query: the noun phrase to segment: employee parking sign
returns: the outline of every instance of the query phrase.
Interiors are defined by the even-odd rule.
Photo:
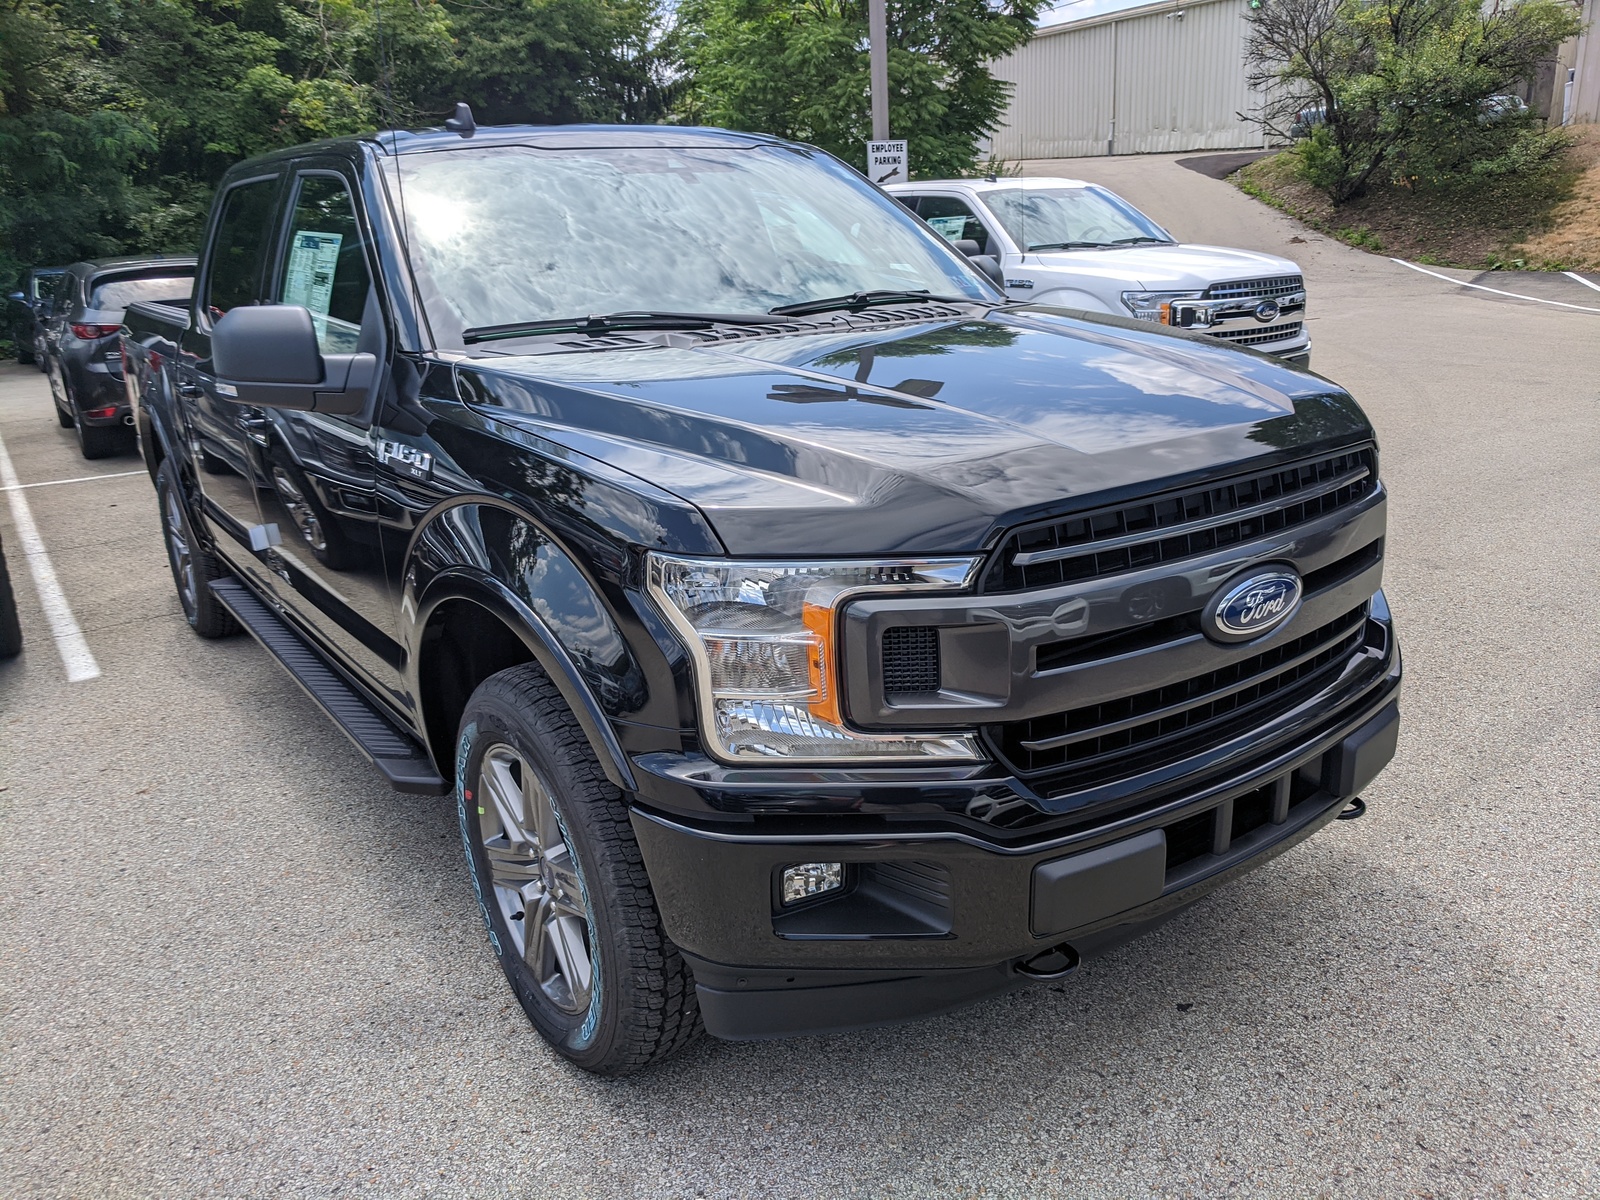
[[[868,177],[876,184],[902,183],[909,180],[908,167],[907,140],[894,140],[872,141],[867,142]]]

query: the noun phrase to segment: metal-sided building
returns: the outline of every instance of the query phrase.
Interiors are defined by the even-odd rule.
[[[992,153],[1006,160],[1212,149],[1238,149],[1264,146],[1261,129],[1238,117],[1255,111],[1260,101],[1246,83],[1243,51],[1247,34],[1248,0],[1160,0],[1151,4],[1038,30],[1028,43],[993,67],[996,75],[1016,85],[1004,126],[992,136]]]

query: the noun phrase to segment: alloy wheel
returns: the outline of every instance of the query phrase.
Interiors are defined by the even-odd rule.
[[[198,589],[195,566],[188,535],[182,503],[174,487],[168,486],[163,497],[167,548],[177,582],[181,601],[187,614],[196,612]]]
[[[516,749],[503,743],[491,747],[482,760],[478,781],[479,834],[484,851],[494,896],[518,954],[549,1001],[562,1012],[579,1015],[589,1007],[594,976],[589,919],[579,876],[548,785]]]

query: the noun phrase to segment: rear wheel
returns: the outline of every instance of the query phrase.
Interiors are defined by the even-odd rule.
[[[163,461],[155,477],[164,539],[172,572],[186,620],[201,637],[212,638],[227,636],[238,631],[237,622],[206,585],[225,574],[217,559],[200,545],[194,534],[171,458]]]
[[[80,416],[75,423],[80,450],[84,459],[93,460],[108,457],[126,450],[131,446],[130,429],[122,425],[88,426]]]
[[[560,1054],[585,1070],[614,1077],[639,1070],[692,1042],[701,1030],[692,977],[664,931],[621,793],[608,781],[556,687],[537,665],[528,664],[500,672],[478,688],[465,707],[457,749],[457,811],[474,886],[491,943],[515,994],[535,1027]]]

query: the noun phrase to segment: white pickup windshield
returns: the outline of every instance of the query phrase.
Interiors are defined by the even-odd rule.
[[[454,341],[464,329],[636,310],[762,315],[779,306],[874,290],[918,291],[990,301],[997,298],[947,246],[847,167],[819,152],[781,147],[607,148],[546,150],[516,145],[400,156],[398,197],[407,226],[410,253],[436,337]]]
[[[1056,248],[1065,249],[1150,242],[1171,242],[1167,232],[1116,196],[1095,187],[1053,188],[1020,186],[1016,188],[984,190],[982,199],[1023,252]]]

